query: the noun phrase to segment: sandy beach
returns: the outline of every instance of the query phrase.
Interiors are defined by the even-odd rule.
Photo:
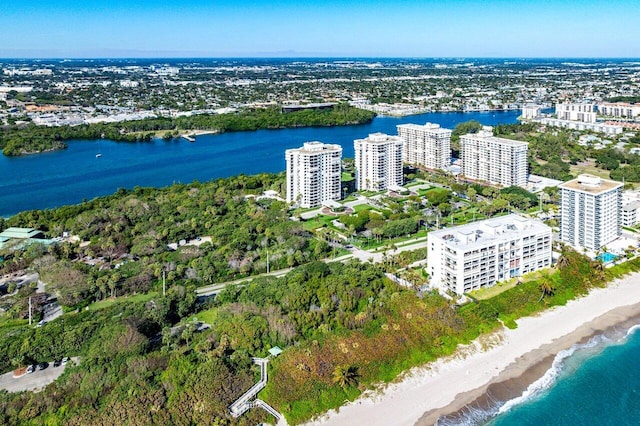
[[[593,290],[586,296],[570,302],[565,306],[553,308],[537,316],[523,318],[517,321],[517,330],[504,329],[489,336],[484,336],[461,348],[451,356],[409,371],[395,383],[389,384],[381,390],[367,392],[354,402],[340,408],[337,412],[333,410],[310,424],[317,425],[431,425],[441,416],[455,418],[469,404],[482,408],[495,400],[506,401],[522,394],[528,385],[544,375],[551,365],[556,354],[595,335],[614,330],[623,331],[640,322],[640,273],[634,273],[610,283],[606,288]]]

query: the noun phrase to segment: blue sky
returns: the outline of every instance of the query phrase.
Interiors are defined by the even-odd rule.
[[[266,1],[226,0],[24,0],[0,0],[0,57],[159,57],[300,56],[463,57],[640,57],[640,5],[638,0],[541,0],[450,0],[446,1],[382,0],[305,1],[275,0]]]

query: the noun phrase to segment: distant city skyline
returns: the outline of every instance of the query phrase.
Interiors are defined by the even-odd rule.
[[[0,57],[20,58],[183,57],[570,57],[640,57],[640,8],[635,0],[602,1],[598,0],[567,1],[505,0],[396,1],[378,0],[373,2],[327,0],[317,4],[288,0],[243,0],[233,1],[182,0],[139,0],[134,2],[122,0],[48,1],[32,0],[27,2],[3,2],[0,6]]]

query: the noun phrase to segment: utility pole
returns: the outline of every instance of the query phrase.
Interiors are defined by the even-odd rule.
[[[270,272],[269,257],[268,244],[266,248],[266,253],[267,257],[266,262],[267,273],[269,273]]]
[[[30,296],[29,298],[29,325],[33,324],[32,323],[32,300]]]
[[[166,273],[163,267],[163,297],[166,296]]]

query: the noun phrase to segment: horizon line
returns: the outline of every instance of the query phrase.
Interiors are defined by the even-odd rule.
[[[146,59],[293,59],[403,59],[434,59],[455,60],[478,59],[509,59],[516,60],[539,59],[564,59],[583,60],[606,59],[625,59],[640,60],[640,57],[628,56],[466,56],[462,55],[450,56],[376,56],[358,55],[316,56],[312,55],[306,56],[260,56],[256,55],[236,56],[165,56],[161,55],[159,56],[57,56],[25,57],[16,56],[14,57],[6,57],[0,56],[0,60],[93,60],[116,59],[120,60],[129,59],[139,60]]]

